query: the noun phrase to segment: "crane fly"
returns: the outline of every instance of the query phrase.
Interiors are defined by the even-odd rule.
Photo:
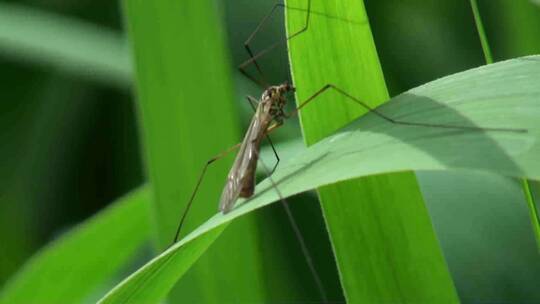
[[[239,148],[237,155],[228,175],[226,184],[222,192],[219,204],[219,211],[226,214],[233,208],[234,204],[239,197],[248,198],[253,195],[255,186],[255,172],[259,157],[260,146],[262,141],[269,133],[283,124],[285,118],[289,116],[284,110],[287,100],[285,95],[290,92],[294,92],[294,87],[287,83],[276,86],[271,86],[264,91],[259,101],[248,95],[248,99],[252,105],[256,102],[257,104],[254,115],[247,130],[243,141],[209,160],[204,167],[198,181],[182,216],[174,238],[173,243],[177,242],[180,233],[187,214],[192,204],[198,189],[209,165],[234,150]]]
[[[255,172],[259,156],[260,146],[262,141],[270,132],[283,124],[284,119],[288,117],[284,110],[284,107],[287,101],[284,95],[295,90],[291,85],[285,83],[280,85],[270,87],[264,91],[257,106],[253,117],[239,149],[238,153],[229,173],[219,203],[219,210],[225,214],[233,208],[234,204],[239,197],[248,198],[253,195],[255,186]],[[248,96],[249,102],[255,102],[254,98]]]
[[[228,175],[226,183],[222,192],[219,204],[219,211],[225,214],[231,211],[239,197],[248,198],[253,195],[255,187],[255,173],[259,157],[261,143],[264,138],[268,140],[278,161],[271,171],[267,170],[266,166],[261,162],[269,178],[281,201],[305,259],[323,301],[327,302],[326,295],[322,282],[313,264],[310,252],[288,205],[276,186],[271,177],[279,162],[279,157],[268,134],[282,125],[285,119],[297,113],[300,108],[315,98],[327,88],[321,90],[308,99],[298,108],[288,115],[284,110],[287,100],[286,95],[295,91],[293,86],[286,82],[280,85],[268,87],[262,94],[259,100],[247,95],[247,98],[255,112],[244,137],[243,141],[209,160],[203,168],[193,192],[186,206],[177,229],[173,243],[176,243],[189,210],[208,167],[212,163],[234,150],[239,149],[236,157]]]

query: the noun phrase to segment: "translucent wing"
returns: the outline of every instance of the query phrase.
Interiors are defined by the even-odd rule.
[[[227,180],[220,199],[219,210],[225,213],[229,212],[232,208],[239,196],[248,197],[252,195],[254,187],[254,180],[255,170],[257,162],[260,142],[268,125],[271,120],[270,116],[262,110],[263,108],[259,106],[250,124],[232,167],[228,175]]]

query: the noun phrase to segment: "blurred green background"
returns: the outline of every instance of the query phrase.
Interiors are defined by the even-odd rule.
[[[0,166],[0,285],[6,281],[34,252],[69,228],[102,208],[114,199],[143,183],[144,174],[134,100],[131,88],[131,62],[124,34],[121,9],[118,2],[94,0],[67,1],[50,0],[46,1],[1,1],[0,9]],[[490,194],[480,181],[487,180],[486,185],[500,184],[509,187],[520,187],[514,183],[490,176],[470,175],[470,181],[455,183],[450,174],[444,187],[429,184],[437,173],[418,173],[436,229],[460,294],[466,303],[480,300],[540,302],[538,255],[526,209],[517,196],[497,197],[481,200],[490,204],[474,204],[476,193]],[[392,95],[442,76],[484,64],[484,59],[468,1],[442,0],[366,0],[365,2],[387,82]],[[492,0],[479,2],[495,60],[540,53],[540,7],[527,0]],[[274,3],[261,0],[230,0],[217,3],[229,41],[232,66],[236,66],[246,58],[242,43]],[[284,48],[271,53],[260,62],[270,82],[279,82],[288,77],[287,55]],[[258,96],[257,88],[240,76],[236,75],[238,109],[242,126],[247,125],[250,113],[243,96],[247,94]],[[254,43],[254,49],[260,49],[284,36],[283,18],[276,18]],[[309,208],[300,221],[309,227],[308,215],[321,218],[311,194],[295,198],[294,208]],[[280,207],[271,207],[264,210],[261,218],[270,221]],[[301,135],[291,123],[289,132],[278,133],[280,139]],[[325,249],[319,258],[332,260],[327,243],[322,242]],[[451,198],[455,192],[467,193],[468,200]],[[319,225],[314,235],[325,236]],[[463,184],[472,184],[474,189],[463,188]]]

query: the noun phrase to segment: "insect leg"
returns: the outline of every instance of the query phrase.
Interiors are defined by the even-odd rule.
[[[271,17],[272,17],[277,8],[283,8],[285,5],[281,3],[276,3],[272,8],[269,13],[267,13],[259,23],[255,29],[246,40],[244,43],[244,47],[248,54],[249,54],[250,58],[251,58],[255,57],[251,49],[250,44],[253,39],[258,33],[265,25],[269,19]],[[262,76],[263,74],[256,60],[253,60],[253,63],[255,66],[260,75]]]
[[[280,160],[279,156],[271,139],[269,135],[267,134],[266,133],[266,138],[268,141],[270,145],[276,159],[276,162],[272,169],[269,173],[269,175],[272,175],[276,169],[279,164]]]
[[[273,143],[269,135],[267,133],[265,136],[269,143],[276,158],[276,162],[271,171],[270,170],[270,175],[272,175],[276,169],[280,161],[280,159]],[[255,113],[256,110],[256,105],[258,101],[258,100],[253,97],[248,95],[246,97],[252,108]]]
[[[308,29],[311,13],[311,0],[307,0],[306,19],[304,26],[299,30],[284,39],[275,42],[258,53],[256,54],[253,53],[249,44],[267,22],[271,16],[273,16],[278,8],[289,8],[283,4],[279,3],[274,5],[271,10],[261,21],[252,33],[245,42],[244,47],[249,54],[250,58],[241,64],[240,64],[238,68],[240,72],[248,78],[256,83],[266,87],[267,85],[264,80],[259,80],[255,77],[247,72],[246,69],[249,65],[254,64],[261,77],[264,76],[256,60],[264,55],[282,44],[284,44],[289,40],[299,35],[304,32]],[[297,10],[304,10],[302,9],[294,8]]]
[[[275,164],[270,172],[270,175],[272,175],[276,169],[280,161],[280,159],[278,155],[274,145],[269,135],[267,133],[265,136],[269,143],[276,158],[276,164]],[[246,97],[250,104],[254,112],[256,111],[256,103],[259,101],[253,97],[248,95]]]
[[[268,133],[282,125],[280,123],[274,123],[267,131],[265,135],[271,146],[277,161],[270,172],[262,159],[258,159],[266,173],[269,180],[276,191],[281,201],[297,240],[300,245],[302,253],[305,259],[316,285],[324,304],[328,302],[326,293],[324,287],[316,269],[310,252],[306,244],[303,236],[293,215],[287,202],[283,197],[276,184],[273,180],[271,176],[279,164],[280,160],[274,145],[269,136]],[[256,110],[256,105],[259,101],[253,97],[248,95],[246,98],[255,112]],[[254,150],[255,153],[258,153],[258,150]]]
[[[310,252],[304,238],[294,217],[288,203],[283,196],[274,180],[273,180],[267,167],[261,159],[259,159],[260,162],[267,175],[268,179],[272,185],[276,192],[283,206],[296,238],[301,248],[302,253],[306,261],[308,267],[314,280],[318,290],[320,296],[323,303],[328,303],[327,295],[323,284],[317,271]]]
[[[219,154],[208,160],[202,170],[199,176],[198,180],[194,189],[186,206],[182,215],[172,243],[173,244],[177,242],[183,225],[187,215],[191,207],[194,200],[196,194],[201,184],[208,167],[214,162],[222,158],[239,147],[240,147],[241,143],[240,143],[233,146]]]
[[[314,99],[328,90],[331,89],[346,97],[349,100],[361,106],[370,112],[387,121],[394,124],[425,127],[439,128],[463,130],[476,131],[491,131],[514,132],[523,133],[528,131],[525,129],[501,128],[478,127],[474,126],[464,126],[448,124],[440,124],[417,122],[404,121],[392,118],[384,114],[380,111],[371,107],[366,103],[355,97],[343,90],[332,84],[327,84],[304,101],[291,113],[286,115],[291,116],[297,114],[299,110],[307,105],[314,100]]]

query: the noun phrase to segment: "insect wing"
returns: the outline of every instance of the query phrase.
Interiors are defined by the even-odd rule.
[[[257,161],[258,155],[257,139],[260,135],[261,131],[260,109],[258,108],[251,122],[235,160],[233,165],[228,175],[226,184],[224,188],[220,199],[219,210],[225,213],[229,212],[240,195],[246,175],[247,174],[254,174],[253,170],[248,170],[252,162]]]

